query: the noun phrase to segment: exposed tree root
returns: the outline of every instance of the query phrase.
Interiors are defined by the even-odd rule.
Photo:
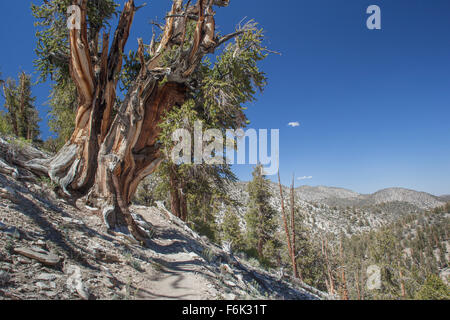
[[[122,54],[128,38],[136,10],[134,0],[128,0],[124,6],[109,50],[109,34],[103,33],[102,52],[98,53],[96,45],[90,45],[86,17],[88,0],[81,0],[81,30],[71,30],[69,35],[70,51],[70,72],[78,93],[78,107],[75,129],[71,139],[55,156],[51,157],[34,150],[15,158],[12,163],[38,175],[48,175],[61,189],[67,197],[78,198],[87,195],[89,204],[100,209],[109,228],[113,229],[122,225],[126,225],[135,238],[141,241],[145,240],[145,234],[134,222],[128,208],[140,181],[153,172],[162,161],[157,141],[160,130],[158,126],[164,113],[172,108],[182,105],[186,100],[190,78],[206,54],[211,53],[224,42],[242,33],[236,32],[222,38],[216,37],[213,5],[227,7],[229,0],[198,0],[196,4],[190,5],[191,1],[184,5],[182,0],[175,0],[167,17],[161,40],[157,47],[153,40],[152,49],[153,56],[149,61],[145,61],[143,55],[143,43],[139,40],[139,55],[141,62],[141,69],[138,77],[121,105],[116,107],[118,113],[112,117],[115,102],[118,77],[122,67]],[[168,67],[162,65],[161,59],[166,51],[178,47],[179,53],[176,60]],[[195,34],[190,41],[190,46],[186,46],[186,32],[188,19],[197,19]],[[14,169],[0,163],[0,172],[14,174]],[[98,41],[98,33],[94,40]]]

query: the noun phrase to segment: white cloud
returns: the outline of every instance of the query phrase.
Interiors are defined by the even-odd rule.
[[[296,127],[299,127],[300,125],[300,123],[298,122],[291,122],[287,125],[294,128]]]
[[[309,180],[314,178],[311,176],[305,176],[303,177],[299,177],[298,180]]]

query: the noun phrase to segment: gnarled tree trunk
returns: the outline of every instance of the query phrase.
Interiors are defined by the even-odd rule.
[[[128,208],[139,183],[156,169],[162,160],[158,143],[159,127],[163,113],[184,103],[189,92],[188,85],[191,76],[205,55],[212,52],[224,42],[242,33],[242,30],[218,39],[215,33],[214,13],[212,6],[228,6],[228,0],[199,0],[195,5],[183,4],[183,0],[175,0],[167,17],[161,40],[157,47],[152,41],[150,61],[145,61],[143,40],[139,40],[140,73],[120,106],[116,106],[116,116],[112,116],[115,102],[118,77],[122,67],[122,55],[130,30],[136,10],[133,0],[127,1],[122,11],[112,44],[109,50],[109,35],[105,33],[103,39],[102,52],[97,52],[98,34],[88,37],[86,18],[87,0],[81,0],[81,30],[70,30],[70,66],[71,76],[78,90],[79,106],[77,113],[75,130],[70,140],[57,155],[50,159],[32,159],[26,162],[24,166],[35,172],[49,175],[54,182],[58,183],[66,195],[72,197],[81,197],[87,195],[89,205],[98,208],[103,215],[105,222],[111,230],[125,225],[136,239],[145,240],[145,233],[134,222]],[[174,48],[178,50],[176,61],[169,66],[164,66],[161,59],[166,51]],[[187,47],[186,29],[189,19],[196,20],[195,33]]]

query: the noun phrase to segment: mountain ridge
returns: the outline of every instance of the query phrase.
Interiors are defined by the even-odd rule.
[[[386,188],[369,195],[359,194],[350,190],[341,188],[320,186],[320,187],[301,186],[295,189],[295,203],[305,214],[304,222],[307,227],[320,234],[327,233],[351,235],[378,229],[384,226],[389,225],[405,217],[415,214],[421,214],[434,208],[444,206],[446,202],[442,198],[426,193],[403,188]],[[229,186],[229,195],[236,203],[235,208],[241,219],[241,225],[245,227],[246,204],[250,201],[247,188],[248,182],[238,182]],[[278,183],[270,182],[269,187],[272,196],[271,204],[281,215],[281,200]],[[285,204],[289,204],[289,187],[282,186]],[[226,206],[222,208],[223,214]]]
[[[450,195],[437,196],[427,192],[401,187],[390,187],[382,189],[370,194],[359,193],[352,190],[340,187],[318,186],[312,186],[304,185],[295,188],[296,194],[300,200],[311,202],[316,202],[333,206],[345,207],[354,206],[358,207],[393,202],[402,202],[414,205],[421,209],[430,209],[444,205],[448,201],[450,201]],[[276,182],[271,182],[271,184],[278,186]],[[239,182],[246,185],[249,182]],[[283,185],[284,189],[288,187]]]

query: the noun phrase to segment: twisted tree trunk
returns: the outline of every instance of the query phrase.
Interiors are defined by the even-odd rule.
[[[81,30],[70,30],[70,70],[72,79],[77,87],[79,103],[76,119],[76,127],[70,140],[57,155],[50,159],[30,159],[21,163],[26,167],[36,173],[49,175],[69,197],[81,197],[87,195],[88,204],[99,209],[109,229],[126,226],[136,239],[145,241],[146,233],[136,225],[129,211],[128,207],[140,182],[157,168],[162,160],[158,144],[159,126],[163,113],[184,103],[187,96],[189,79],[205,55],[212,52],[224,42],[242,33],[241,30],[219,39],[215,34],[214,13],[211,6],[228,6],[228,0],[198,0],[197,5],[190,5],[191,0],[184,6],[182,0],[175,0],[167,17],[161,40],[157,47],[152,41],[150,61],[145,61],[143,41],[139,40],[140,73],[120,106],[116,107],[116,116],[112,116],[115,102],[118,77],[122,67],[122,56],[136,10],[133,0],[127,1],[121,14],[109,53],[109,34],[103,33],[102,52],[97,52],[98,34],[88,36],[86,17],[87,0],[81,0]],[[176,61],[169,66],[164,66],[161,59],[166,51],[174,48],[178,50]],[[194,35],[187,46],[187,23],[190,18],[197,21]]]

